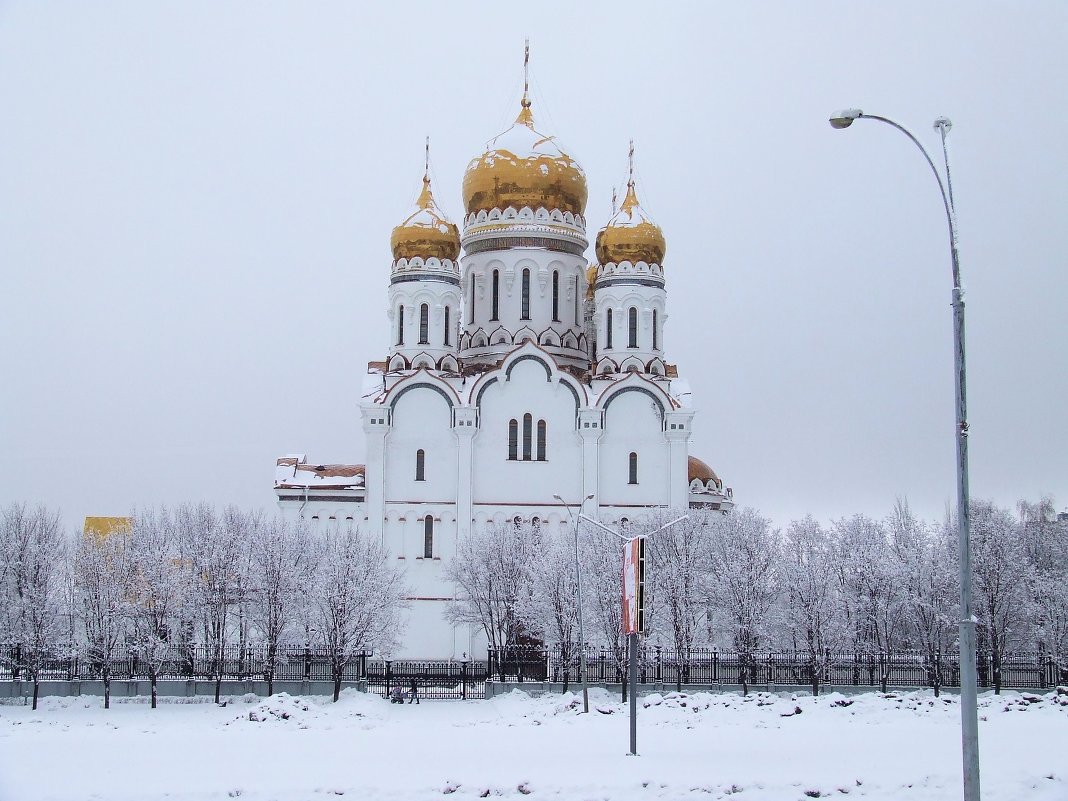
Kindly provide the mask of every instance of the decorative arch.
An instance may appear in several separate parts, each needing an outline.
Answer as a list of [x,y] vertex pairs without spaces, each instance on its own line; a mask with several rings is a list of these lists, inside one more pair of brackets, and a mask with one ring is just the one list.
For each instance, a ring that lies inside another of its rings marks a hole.
[[621,372],[637,372],[641,373],[645,372],[645,364],[635,356],[626,358],[620,365],[618,370]]
[[458,361],[455,356],[450,354],[441,358],[438,365],[438,369],[443,371],[454,372],[454,373],[459,372],[459,366]]
[[645,379],[637,376],[629,376],[628,378],[612,387],[605,393],[599,405],[602,410],[606,411],[612,402],[623,394],[629,392],[639,392],[648,396],[658,407],[662,416],[668,411],[671,406],[670,400],[659,387]]
[[408,361],[400,354],[395,354],[388,363],[387,372],[391,372],[409,369]]
[[389,391],[383,403],[390,406],[391,411],[395,409],[397,401],[406,393],[417,388],[424,388],[432,390],[442,396],[452,410],[459,402],[459,398],[451,387],[439,378],[428,373],[424,369],[394,385]]

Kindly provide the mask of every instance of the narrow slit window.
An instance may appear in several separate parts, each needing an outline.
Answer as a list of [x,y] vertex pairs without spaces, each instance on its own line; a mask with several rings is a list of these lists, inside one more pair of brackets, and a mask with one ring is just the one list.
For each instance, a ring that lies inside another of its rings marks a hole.
[[468,322],[472,324],[475,322],[475,290],[476,290],[474,274],[472,272],[470,280],[470,300],[468,312]]
[[636,307],[630,307],[628,314],[628,320],[629,338],[628,347],[633,349],[638,347],[638,313]]
[[433,559],[434,521],[433,516],[428,514],[424,518],[424,540],[423,557],[426,559]]
[[539,420],[537,426],[537,446],[536,457],[537,461],[546,461],[546,420]]
[[605,347],[610,351],[613,347],[613,316],[612,309],[608,309],[606,313],[606,342]]
[[404,314],[404,306],[400,305],[398,308],[397,321],[397,345],[404,345],[404,326],[403,322]]
[[420,315],[419,344],[428,344],[429,340],[429,305],[424,303],[420,307]]
[[445,346],[451,346],[451,341],[450,329],[451,325],[451,309],[447,305],[444,310],[443,341]]
[[527,320],[530,319],[530,269],[524,269],[522,273],[522,296],[521,319]]
[[416,472],[415,481],[425,481],[425,451],[422,449],[418,449],[416,455]]
[[658,335],[658,313],[656,309],[653,309],[652,316],[652,340],[653,350],[658,350],[659,348],[658,344],[659,340]]
[[515,419],[511,419],[508,425],[508,459],[514,461],[518,459],[518,421]]
[[494,270],[492,276],[492,305],[491,309],[492,313],[491,320],[496,321],[499,319],[499,283],[500,281],[499,270]]
[[580,322],[579,299],[579,292],[580,278],[576,275],[574,279],[574,322],[577,327]]
[[532,435],[533,421],[531,413],[526,413],[523,418],[523,460],[528,461],[532,459]]
[[559,322],[559,271],[554,271],[552,279],[552,320],[555,322]]
[[638,458],[636,452],[631,452],[629,456],[629,484],[637,484],[638,482],[637,474],[638,464]]

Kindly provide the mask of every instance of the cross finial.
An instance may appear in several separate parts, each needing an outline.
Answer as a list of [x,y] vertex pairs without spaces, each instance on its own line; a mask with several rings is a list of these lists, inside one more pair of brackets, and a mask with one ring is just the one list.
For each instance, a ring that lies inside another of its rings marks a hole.
[[529,84],[529,38],[525,38],[524,59],[524,88],[522,102],[523,108],[529,108],[531,104],[528,96]]
[[633,140],[630,139],[628,159],[629,163],[628,182],[628,187],[632,188],[634,184],[633,172],[634,166],[634,145]]
[[614,215],[617,210],[617,190],[614,185],[612,188],[611,202],[612,214]]
[[426,136],[425,143],[425,155],[424,176],[423,181],[429,184],[429,136]]

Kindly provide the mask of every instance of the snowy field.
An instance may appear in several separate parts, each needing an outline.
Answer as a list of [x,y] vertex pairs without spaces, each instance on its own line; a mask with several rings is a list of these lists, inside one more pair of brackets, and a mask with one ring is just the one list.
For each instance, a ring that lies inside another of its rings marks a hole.
[[[340,796],[368,799],[518,797],[585,800],[693,799],[784,800],[816,798],[951,799],[960,798],[959,706],[956,697],[936,699],[929,693],[818,697],[707,695],[644,697],[639,708],[639,757],[628,757],[628,715],[618,698],[594,689],[589,716],[580,714],[581,701],[572,694],[532,698],[518,692],[491,700],[394,706],[380,698],[347,691],[336,706],[323,698],[237,698],[224,708],[208,703],[165,703],[153,711],[146,704],[121,701],[105,712],[100,698],[44,699],[38,712],[22,706],[0,706],[0,800],[163,801],[241,798],[250,801],[322,801]],[[984,801],[1068,799],[1068,695],[1012,693],[979,699]]]

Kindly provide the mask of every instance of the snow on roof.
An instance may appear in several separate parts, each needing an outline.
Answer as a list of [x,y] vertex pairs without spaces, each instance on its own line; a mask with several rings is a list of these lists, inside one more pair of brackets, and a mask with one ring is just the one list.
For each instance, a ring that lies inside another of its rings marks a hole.
[[275,488],[351,488],[364,487],[365,465],[331,464],[308,464],[305,454],[283,456],[276,461]]

